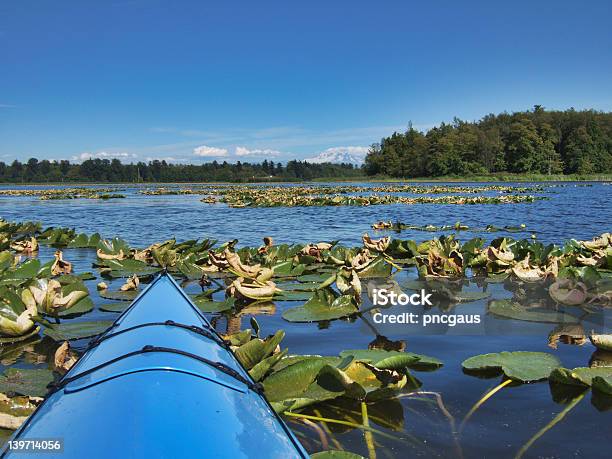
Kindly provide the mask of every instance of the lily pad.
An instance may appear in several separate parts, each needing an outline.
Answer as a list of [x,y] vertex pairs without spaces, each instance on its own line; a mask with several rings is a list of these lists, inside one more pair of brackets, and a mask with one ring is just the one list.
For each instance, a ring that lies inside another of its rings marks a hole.
[[595,376],[592,380],[592,385],[593,389],[597,391],[607,395],[612,396],[612,376]]
[[556,383],[577,386],[591,386],[594,378],[598,376],[604,378],[612,378],[612,367],[598,367],[594,368],[586,367],[573,368],[575,369],[559,368],[555,369],[550,375],[550,381]]
[[139,295],[140,291],[136,290],[126,291],[110,291],[107,289],[98,291],[100,297],[111,300],[122,301],[132,301]]
[[534,382],[547,379],[553,370],[561,366],[560,361],[554,356],[548,353],[536,352],[517,351],[513,352],[506,352],[485,354],[479,355],[466,359],[462,364],[463,369],[469,372],[473,372],[500,371],[512,380],[524,383]]
[[492,300],[488,306],[488,312],[496,316],[510,319],[534,322],[549,323],[553,323],[576,324],[580,323],[579,319],[572,315],[551,310],[530,310],[526,308],[518,303],[511,300]]
[[130,303],[126,302],[116,302],[114,303],[110,303],[104,304],[100,306],[99,307],[100,310],[106,312],[122,312],[127,309],[130,305]]
[[201,298],[195,298],[193,300],[194,304],[203,312],[214,313],[227,311],[233,309],[236,299],[233,297],[229,297],[223,301],[214,301],[210,299],[205,297]]
[[287,290],[283,290],[282,292],[274,295],[274,301],[305,301],[310,299],[313,295],[312,291],[303,291]]
[[91,322],[78,322],[55,324],[51,327],[47,327],[44,331],[44,335],[48,336],[55,341],[65,341],[81,339],[96,336],[104,332],[112,325],[113,321],[93,321]]
[[7,368],[0,377],[0,392],[5,393],[13,393],[21,395],[43,397],[48,392],[47,385],[54,380],[53,371],[46,369],[29,369]]
[[606,351],[612,351],[612,334],[596,334],[592,333],[589,337],[592,344],[599,349]]
[[23,335],[19,336],[4,336],[0,337],[0,345],[9,344],[25,341],[34,336],[37,336],[40,331],[40,327],[36,326],[35,328]]
[[359,311],[351,295],[343,295],[338,297],[326,290],[315,291],[314,294],[304,305],[288,309],[283,312],[282,317],[289,322],[310,322],[328,320],[333,320],[353,315]]
[[406,367],[416,369],[436,369],[443,366],[443,362],[433,357],[408,352],[390,351],[375,349],[370,349],[366,350],[348,350],[340,352],[340,357],[345,358],[352,355],[357,360],[369,361],[376,367],[382,369],[401,369]]

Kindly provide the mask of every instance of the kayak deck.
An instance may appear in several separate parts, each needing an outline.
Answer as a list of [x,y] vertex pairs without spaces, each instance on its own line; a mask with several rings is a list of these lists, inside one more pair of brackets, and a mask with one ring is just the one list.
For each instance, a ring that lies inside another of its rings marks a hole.
[[[222,346],[216,332],[171,277],[164,273],[159,276],[91,347],[64,377],[58,387],[15,434],[12,440],[43,439],[61,439],[63,443],[62,457],[175,457],[308,457],[301,445],[259,392],[258,388],[230,351]],[[12,458],[16,451],[7,451]]]

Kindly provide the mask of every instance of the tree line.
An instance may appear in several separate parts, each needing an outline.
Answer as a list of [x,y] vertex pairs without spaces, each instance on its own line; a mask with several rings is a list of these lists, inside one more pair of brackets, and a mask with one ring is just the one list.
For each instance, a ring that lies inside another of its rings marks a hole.
[[52,161],[44,159],[31,158],[25,163],[15,160],[10,165],[0,161],[0,182],[17,183],[84,182],[111,182],[115,183],[130,182],[242,182],[259,181],[310,180],[318,178],[347,178],[363,176],[361,169],[350,164],[314,164],[303,161],[290,161],[285,165],[266,160],[258,164],[240,162],[232,163],[215,161],[201,164],[172,164],[162,160],[124,164],[119,159],[89,159],[80,163],[72,163],[68,160]]
[[490,114],[476,122],[468,122],[455,118],[451,124],[443,123],[424,132],[418,131],[410,125],[405,133],[396,132],[371,146],[365,161],[365,172],[369,175],[385,175],[393,177],[431,177],[453,175],[485,174],[503,172],[526,174],[588,174],[612,172],[612,114],[590,110],[577,111],[573,109],[562,111],[549,111],[536,104],[533,110],[513,113]]

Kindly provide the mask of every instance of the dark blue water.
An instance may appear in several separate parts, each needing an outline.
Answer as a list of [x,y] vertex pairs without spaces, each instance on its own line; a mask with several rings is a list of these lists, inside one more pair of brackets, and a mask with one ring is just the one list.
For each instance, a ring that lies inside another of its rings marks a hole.
[[[612,229],[612,186],[599,184],[586,187],[566,184],[536,194],[549,199],[525,204],[483,205],[395,205],[360,207],[257,208],[229,208],[222,204],[203,204],[199,195],[163,196],[145,196],[138,194],[138,188],[122,188],[127,198],[105,201],[87,200],[43,201],[28,197],[0,197],[0,217],[10,220],[40,220],[47,226],[69,226],[86,233],[98,232],[105,237],[120,236],[137,247],[174,237],[178,239],[209,238],[225,241],[237,238],[241,245],[260,245],[263,236],[272,236],[276,243],[340,240],[343,244],[360,245],[363,232],[373,232],[370,225],[379,220],[391,220],[416,225],[451,225],[458,221],[473,228],[526,224],[526,232],[510,235],[514,237],[529,237],[533,234],[542,242],[562,242],[568,238],[588,239]],[[317,324],[290,324],[279,317],[283,310],[300,303],[276,302],[276,313],[256,316],[265,335],[283,327],[288,332],[283,344],[295,353],[335,355],[343,349],[366,348],[378,332],[394,340],[405,340],[409,351],[435,356],[446,363],[442,369],[429,373],[416,373],[423,383],[422,390],[439,392],[447,409],[459,424],[469,409],[486,391],[499,383],[501,378],[481,379],[463,374],[460,364],[465,358],[482,353],[518,350],[543,351],[556,355],[566,367],[587,366],[594,350],[590,343],[580,346],[560,344],[557,350],[549,348],[547,336],[556,325],[500,320],[486,314],[486,300],[453,306],[451,314],[483,314],[484,322],[481,326],[457,328],[440,326],[426,330],[400,326],[384,327],[367,325],[364,319]],[[547,382],[504,388],[483,405],[465,427],[458,441],[464,457],[512,457],[527,440],[562,410],[564,405],[554,402]],[[371,406],[371,410],[394,424],[395,428],[373,421],[375,426],[395,436],[398,440],[376,437],[378,457],[459,457],[448,420],[430,395],[412,396]],[[612,436],[612,411],[591,402],[589,394],[559,423],[530,448],[526,457],[606,457]],[[361,431],[331,426],[343,448],[368,456]],[[90,271],[95,255],[91,250],[66,250],[66,258],[74,263],[77,271]],[[599,310],[584,325],[587,332],[594,327],[610,332],[610,310]],[[321,448],[316,431],[292,423],[310,450],[315,451]],[[514,294],[512,285],[489,284],[486,288],[494,298],[509,298]],[[375,233],[419,240],[429,239],[439,233],[404,231],[400,235],[384,232]],[[465,240],[478,236],[491,239],[508,233],[484,233],[462,232],[458,238]],[[115,315],[95,310],[83,320],[112,319]],[[412,269],[395,275],[398,282],[416,276]],[[18,358],[17,365],[32,365],[26,352]],[[216,326],[223,331],[228,319],[220,315]],[[248,327],[250,315],[232,319],[241,320],[243,328]],[[409,435],[417,439],[413,444],[402,441]],[[48,258],[51,252],[45,249],[39,256]],[[90,288],[95,293],[95,281],[91,281]],[[97,305],[109,301],[96,298]],[[353,408],[343,407],[345,414]]]

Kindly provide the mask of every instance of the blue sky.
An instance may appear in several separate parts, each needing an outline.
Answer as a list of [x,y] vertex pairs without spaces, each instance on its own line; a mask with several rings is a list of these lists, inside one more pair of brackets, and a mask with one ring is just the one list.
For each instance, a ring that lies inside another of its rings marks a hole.
[[152,158],[197,162],[215,159],[251,161],[309,158],[329,149],[363,151],[370,144],[412,122],[421,129],[457,116],[472,121],[492,112],[524,110],[538,103],[548,108],[591,108],[612,111],[612,4],[608,1],[421,2],[399,1],[193,1],[36,1],[0,2],[0,160],[39,158],[79,160],[90,156],[118,157],[127,162]]

